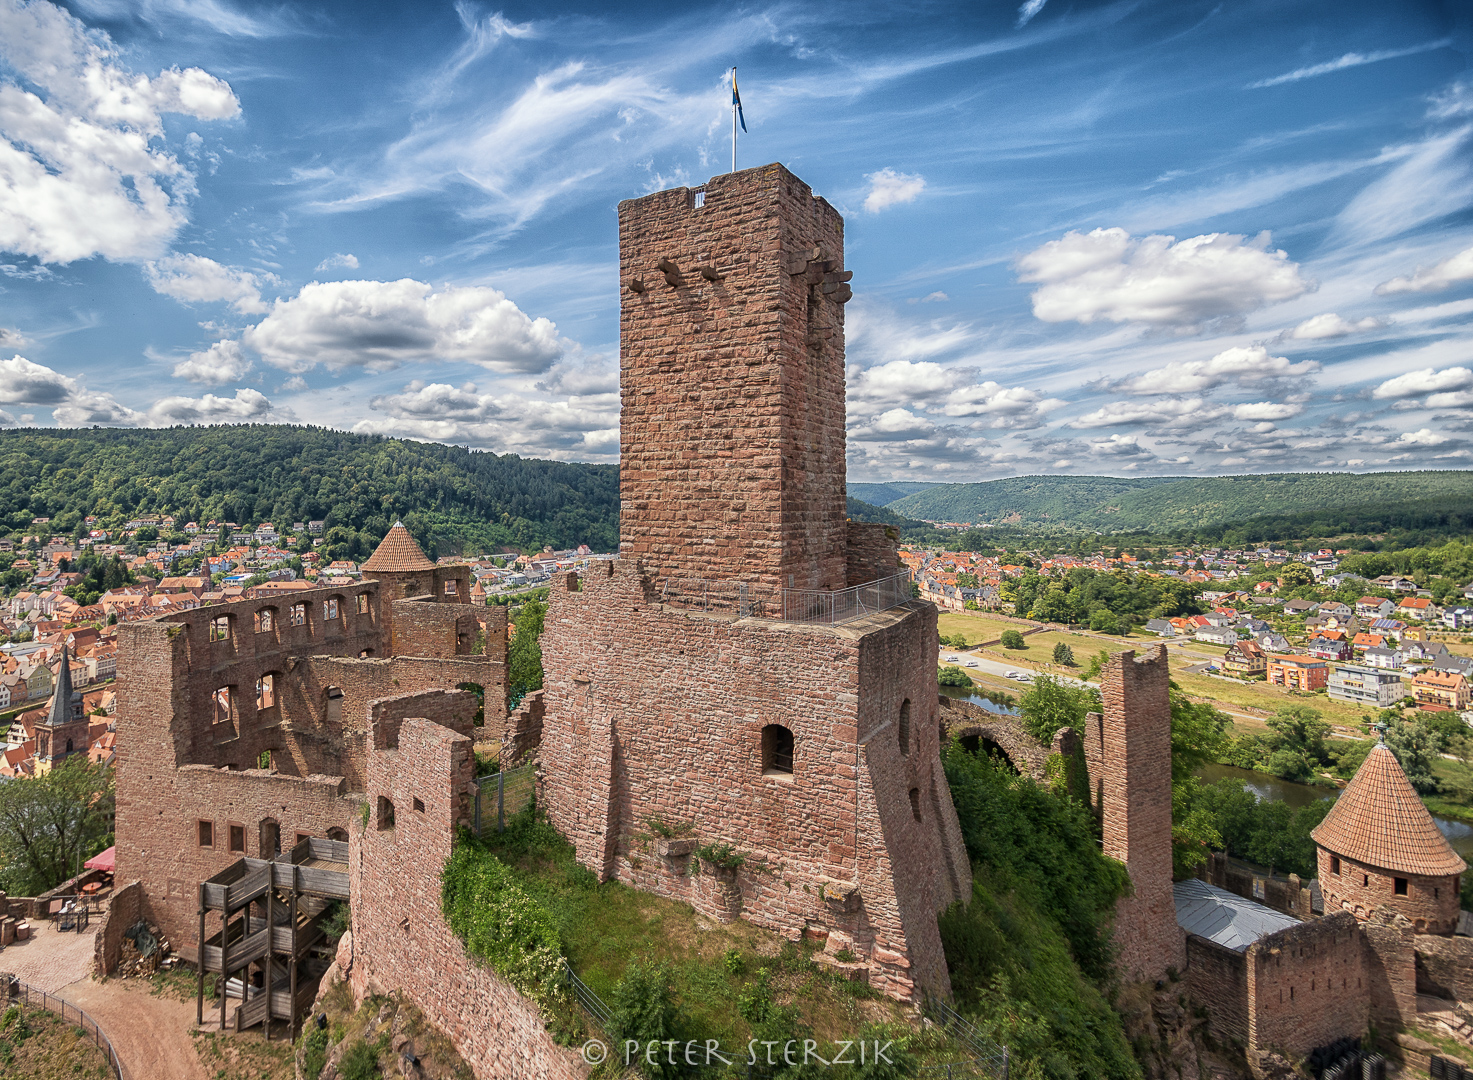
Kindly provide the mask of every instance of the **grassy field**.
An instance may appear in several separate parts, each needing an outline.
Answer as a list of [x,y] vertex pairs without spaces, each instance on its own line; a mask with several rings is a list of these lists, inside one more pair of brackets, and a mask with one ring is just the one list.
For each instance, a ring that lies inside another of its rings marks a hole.
[[1261,681],[1241,683],[1189,672],[1184,669],[1199,663],[1199,659],[1173,651],[1170,660],[1173,679],[1187,694],[1216,702],[1229,711],[1236,709],[1267,716],[1289,705],[1307,705],[1319,711],[1326,722],[1343,727],[1360,728],[1373,714],[1363,707],[1333,700],[1322,694],[1290,694],[1286,689]]
[[[868,1025],[879,1024],[898,1034],[912,1030],[906,1010],[867,987],[814,962],[815,942],[800,946],[740,919],[724,927],[697,914],[691,906],[638,891],[613,881],[597,886],[573,860],[572,849],[547,825],[520,814],[516,822],[488,845],[498,858],[515,868],[520,882],[556,919],[568,961],[581,978],[606,1002],[613,1001],[617,984],[635,959],[666,963],[674,995],[686,1020],[682,1026],[694,1038],[719,1040],[724,1047],[743,1047],[754,1034],[753,1003],[760,1000],[795,1011],[795,1022],[809,1028],[818,1041],[846,1038]],[[937,1062],[960,1060],[966,1054],[942,1037],[916,1049]],[[654,855],[631,850],[631,865]],[[751,867],[744,874],[767,872]]]
[[0,1012],[0,1076],[26,1077],[30,1080],[103,1080],[112,1074],[106,1056],[81,1028],[44,1009],[13,1005]]

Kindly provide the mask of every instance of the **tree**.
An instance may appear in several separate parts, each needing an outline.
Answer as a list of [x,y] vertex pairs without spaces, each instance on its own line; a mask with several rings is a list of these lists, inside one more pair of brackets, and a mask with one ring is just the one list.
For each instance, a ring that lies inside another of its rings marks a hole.
[[1285,589],[1290,589],[1313,585],[1317,582],[1313,573],[1306,564],[1296,561],[1285,563],[1281,568],[1278,579],[1279,587]]
[[112,843],[107,823],[113,812],[114,791],[112,769],[76,756],[35,779],[16,779],[0,784],[0,888],[13,895],[37,895],[57,886],[79,872],[81,862]]
[[1038,678],[1019,699],[1019,707],[1026,730],[1038,741],[1046,746],[1050,744],[1055,733],[1063,727],[1072,727],[1082,735],[1086,713],[1101,711],[1101,703],[1097,692],[1091,687],[1075,687],[1046,676]]
[[938,673],[938,684],[942,686],[969,687],[975,684],[969,675],[959,667],[955,665],[950,665],[941,668]]
[[957,574],[955,582],[958,588],[970,589],[974,589],[979,587],[978,577],[974,574],[962,572]]
[[515,632],[508,649],[507,661],[510,707],[515,708],[526,694],[542,688],[544,678],[540,640],[547,606],[534,600],[523,603],[515,621]]
[[1067,666],[1075,666],[1075,661],[1071,647],[1067,644],[1063,642],[1059,642],[1054,647],[1052,654],[1052,662]]
[[1001,636],[1001,643],[1005,649],[1021,650],[1027,648],[1026,644],[1021,633],[1016,630],[1009,629],[1003,632]]
[[1419,715],[1410,721],[1399,717],[1389,725],[1385,733],[1385,744],[1396,757],[1413,788],[1420,794],[1432,794],[1440,790],[1440,784],[1433,773],[1432,766],[1440,751],[1441,741],[1440,735],[1424,715]]
[[1115,614],[1102,607],[1091,610],[1089,626],[1092,632],[1108,634],[1117,634],[1121,632],[1119,622]]

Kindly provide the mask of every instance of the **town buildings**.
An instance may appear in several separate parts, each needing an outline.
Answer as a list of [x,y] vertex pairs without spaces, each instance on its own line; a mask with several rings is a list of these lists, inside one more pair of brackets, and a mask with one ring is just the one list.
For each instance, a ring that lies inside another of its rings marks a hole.
[[1327,686],[1329,675],[1326,661],[1312,657],[1283,654],[1270,654],[1267,665],[1267,681],[1294,690],[1308,692]]
[[1326,686],[1329,698],[1376,709],[1389,708],[1400,702],[1405,695],[1401,676],[1398,672],[1380,667],[1337,664],[1331,666]]

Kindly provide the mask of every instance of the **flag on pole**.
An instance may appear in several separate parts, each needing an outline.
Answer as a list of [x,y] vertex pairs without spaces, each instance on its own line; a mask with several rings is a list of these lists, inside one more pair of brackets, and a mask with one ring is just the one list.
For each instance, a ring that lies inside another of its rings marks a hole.
[[732,103],[740,122],[742,132],[746,133],[747,131],[736,79],[735,68],[732,69],[733,85],[733,92]]

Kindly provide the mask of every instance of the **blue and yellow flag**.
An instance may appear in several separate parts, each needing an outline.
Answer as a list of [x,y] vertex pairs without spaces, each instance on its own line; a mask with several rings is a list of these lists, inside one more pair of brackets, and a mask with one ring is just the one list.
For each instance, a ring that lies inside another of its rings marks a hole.
[[735,68],[732,69],[733,83],[733,92],[732,103],[737,113],[743,133],[747,132],[735,73]]

